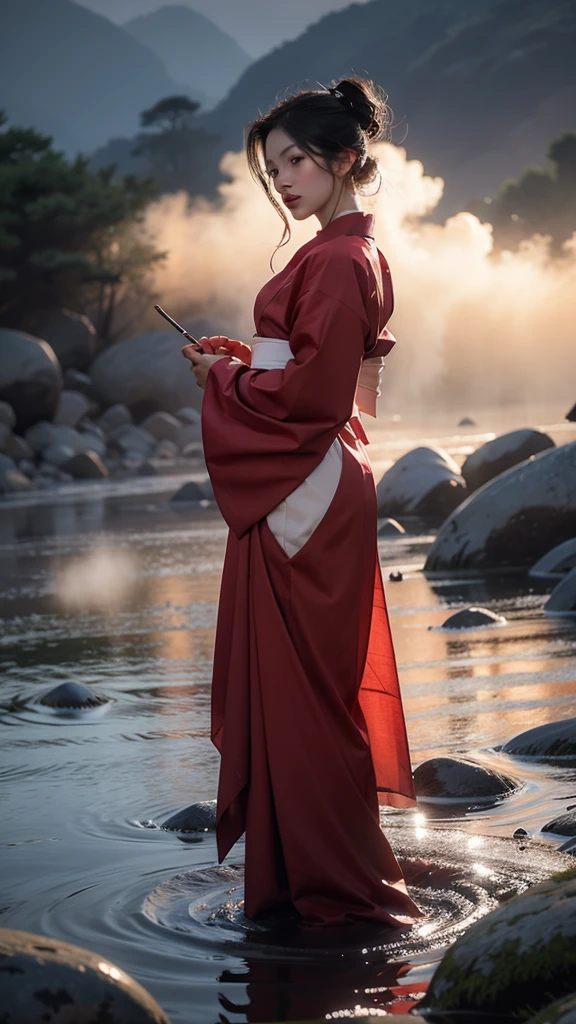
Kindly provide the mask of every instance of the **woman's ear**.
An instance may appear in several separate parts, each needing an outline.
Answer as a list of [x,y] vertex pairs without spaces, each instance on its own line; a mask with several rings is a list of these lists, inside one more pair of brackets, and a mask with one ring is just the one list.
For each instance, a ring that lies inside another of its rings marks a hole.
[[353,165],[357,158],[357,153],[352,149],[345,149],[335,157],[336,166],[334,171],[338,177],[344,177]]

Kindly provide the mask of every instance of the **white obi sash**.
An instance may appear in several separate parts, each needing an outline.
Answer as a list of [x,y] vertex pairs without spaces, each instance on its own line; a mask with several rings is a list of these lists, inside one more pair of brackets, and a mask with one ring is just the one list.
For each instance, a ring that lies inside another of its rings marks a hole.
[[[270,530],[289,557],[293,557],[304,545],[322,520],[334,498],[341,476],[343,455],[341,442],[336,438],[319,465],[288,497],[272,510],[266,518]],[[293,357],[288,340],[256,336],[250,340],[252,351],[251,369],[267,369],[284,368]],[[357,387],[353,415],[357,415],[359,409],[375,417],[382,366],[384,362],[382,357],[364,360]]]
[[[353,414],[357,415],[358,411],[363,412],[373,417],[377,416],[377,402],[381,392],[380,384],[382,372],[384,365],[384,356],[367,358],[363,360],[359,376],[356,393]],[[256,336],[249,341],[252,349],[251,368],[263,368],[267,369],[284,368],[289,360],[293,357],[288,340]]]

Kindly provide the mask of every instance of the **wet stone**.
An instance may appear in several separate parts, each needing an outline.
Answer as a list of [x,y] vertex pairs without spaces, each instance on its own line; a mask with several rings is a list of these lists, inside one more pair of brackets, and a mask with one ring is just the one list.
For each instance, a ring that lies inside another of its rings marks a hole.
[[506,620],[503,616],[499,615],[488,609],[477,607],[469,607],[471,608],[461,610],[453,614],[446,619],[442,626],[443,629],[463,629],[476,628],[484,626],[499,626],[506,625]]
[[558,722],[554,722],[533,728],[522,733],[503,744],[501,748],[503,752],[511,755],[535,757],[541,759],[554,758],[576,757],[576,716]]
[[171,503],[176,503],[196,502],[204,499],[204,495],[199,485],[192,481],[185,484],[174,494],[170,500]]
[[432,803],[448,801],[492,803],[516,790],[520,784],[517,779],[465,758],[445,757],[433,758],[420,764],[413,773],[415,789],[419,801]]
[[433,977],[421,1008],[466,1012],[513,1013],[516,1018],[526,1019],[529,1010],[533,1012],[545,1007],[551,1000],[571,993],[576,972],[576,868],[558,874],[518,895],[473,924],[446,953]]
[[107,703],[107,699],[100,696],[83,684],[74,682],[65,682],[52,689],[41,697],[39,703],[47,706],[59,708],[75,708],[92,707]]
[[143,987],[122,970],[99,954],[54,938],[10,929],[0,929],[0,958],[2,962],[2,1020],[20,1024],[45,1021],[85,1024],[101,1021],[110,1024],[170,1024],[169,1019],[155,1000]]
[[564,836],[576,837],[576,813],[566,813],[555,818],[542,827],[542,832],[549,832]]
[[391,537],[405,534],[405,529],[395,519],[387,518],[381,524],[378,529],[378,537]]
[[216,800],[195,803],[183,809],[162,823],[161,827],[169,831],[184,832],[215,830],[216,826]]
[[576,613],[576,568],[573,569],[557,584],[545,605],[545,613],[551,615],[571,614]]

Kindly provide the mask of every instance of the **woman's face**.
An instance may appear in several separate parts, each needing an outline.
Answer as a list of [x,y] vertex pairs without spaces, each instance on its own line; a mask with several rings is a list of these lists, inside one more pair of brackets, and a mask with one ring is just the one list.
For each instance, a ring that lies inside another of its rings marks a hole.
[[[347,190],[339,179],[334,183],[326,162],[322,157],[316,155],[313,160],[281,127],[270,130],[265,143],[265,156],[267,172],[271,186],[282,196],[292,195],[300,197],[294,202],[285,204],[285,208],[290,211],[295,220],[304,220],[315,213],[322,220],[330,217],[340,196],[345,196]],[[354,161],[355,155],[351,150],[334,168],[334,173],[339,177],[343,176]]]

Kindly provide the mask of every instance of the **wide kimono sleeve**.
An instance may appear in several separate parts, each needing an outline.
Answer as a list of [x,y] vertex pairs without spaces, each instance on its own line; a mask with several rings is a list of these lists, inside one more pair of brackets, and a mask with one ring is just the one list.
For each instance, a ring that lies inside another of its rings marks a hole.
[[252,369],[226,358],[213,363],[207,376],[202,406],[202,435],[206,462],[218,506],[231,529],[238,538],[288,496],[319,464],[337,435],[351,416],[359,373],[370,328],[365,306],[366,268],[347,251],[326,253],[319,248],[308,257],[300,291],[295,294],[289,318],[291,358],[284,369]]

